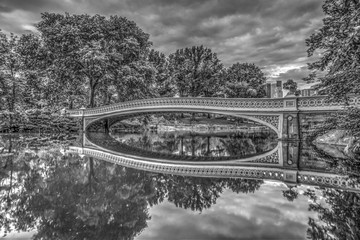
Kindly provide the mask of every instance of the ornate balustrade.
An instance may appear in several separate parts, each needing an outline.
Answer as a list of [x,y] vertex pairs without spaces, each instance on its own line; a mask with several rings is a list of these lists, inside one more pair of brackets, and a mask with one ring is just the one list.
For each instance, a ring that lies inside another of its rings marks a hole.
[[[94,116],[117,112],[140,109],[150,109],[179,108],[186,109],[186,108],[202,110],[206,111],[208,109],[218,109],[231,111],[262,112],[288,111],[299,110],[337,110],[342,108],[343,103],[336,103],[327,101],[325,96],[314,96],[310,97],[284,98],[269,99],[265,98],[253,99],[255,98],[245,98],[241,99],[237,98],[203,98],[199,97],[195,98],[161,98],[138,100],[118,103],[110,105],[88,109],[67,110],[67,114],[72,117],[87,116]],[[349,105],[360,106],[360,97],[354,96],[350,98]]]
[[225,161],[222,165],[206,165],[188,164],[179,162],[169,163],[142,160],[137,158],[134,158],[130,155],[112,154],[114,153],[89,148],[71,147],[68,152],[87,156],[128,167],[146,171],[169,174],[202,177],[243,178],[245,178],[282,181],[288,183],[287,175],[291,174],[297,177],[292,182],[292,183],[345,189],[353,191],[359,191],[359,186],[352,186],[346,176],[337,175],[332,173],[324,173],[307,171],[291,170],[289,173],[289,169],[280,167],[272,167],[259,165],[257,166],[240,166],[226,165]]
[[[298,110],[302,110],[323,109],[321,108],[328,109],[328,110],[335,109],[335,110],[340,109],[344,106],[344,102],[331,102],[326,99],[326,96],[312,96],[310,97],[301,97],[297,98]],[[360,96],[351,96],[348,102],[349,106],[360,106]]]
[[204,108],[209,107],[223,109],[232,109],[257,110],[262,109],[266,110],[277,109],[282,109],[284,103],[283,99],[235,99],[213,98],[160,98],[156,99],[150,99],[138,100],[126,102],[119,103],[106,106],[89,109],[81,110],[68,110],[67,113],[71,116],[82,116],[82,112],[85,116],[89,116],[105,114],[111,112],[113,112],[131,109],[156,107],[159,108],[167,106],[170,107],[189,107],[193,108],[195,107]]
[[[314,172],[304,171],[298,173],[298,182],[302,184],[311,185],[319,185],[332,187],[339,188],[352,188],[350,182],[346,177],[334,174],[330,174]],[[359,189],[359,186],[356,188]]]
[[88,156],[94,157],[97,159],[103,160],[124,166],[142,170],[161,173],[183,175],[203,177],[225,177],[223,178],[236,177],[253,178],[262,179],[283,180],[284,175],[281,169],[273,168],[255,167],[223,165],[222,166],[216,165],[190,164],[180,163],[182,162],[167,163],[152,161],[139,160],[138,158],[133,158],[128,155],[123,155],[125,156],[110,153],[88,148],[70,147],[69,152],[72,153],[82,154]]

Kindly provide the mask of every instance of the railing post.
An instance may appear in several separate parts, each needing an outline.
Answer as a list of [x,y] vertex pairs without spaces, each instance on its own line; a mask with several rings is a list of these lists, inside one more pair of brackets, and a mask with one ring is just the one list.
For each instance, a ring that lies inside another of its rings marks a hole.
[[298,98],[287,98],[289,99],[284,98],[284,109],[287,110],[297,111],[298,109]]
[[283,103],[284,108],[284,112],[282,116],[283,117],[282,136],[283,140],[287,139],[298,140],[299,138],[300,129],[299,120],[299,119],[298,98],[298,97],[294,98],[283,98],[284,104]]

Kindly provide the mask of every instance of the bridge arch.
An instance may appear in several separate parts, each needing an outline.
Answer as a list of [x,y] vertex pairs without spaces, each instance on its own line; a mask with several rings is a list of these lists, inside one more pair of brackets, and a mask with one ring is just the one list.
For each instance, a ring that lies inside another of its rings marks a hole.
[[101,121],[105,119],[119,117],[124,116],[124,117],[135,114],[138,115],[150,113],[178,113],[185,112],[204,113],[217,114],[242,118],[247,119],[268,127],[272,130],[277,134],[280,139],[281,137],[282,117],[282,113],[274,114],[276,113],[271,114],[257,113],[247,113],[235,112],[223,111],[216,109],[181,108],[181,109],[174,108],[170,109],[164,108],[160,108],[158,109],[136,109],[136,111],[129,111],[113,112],[105,114],[92,118],[84,119],[84,131],[92,124],[96,122]]

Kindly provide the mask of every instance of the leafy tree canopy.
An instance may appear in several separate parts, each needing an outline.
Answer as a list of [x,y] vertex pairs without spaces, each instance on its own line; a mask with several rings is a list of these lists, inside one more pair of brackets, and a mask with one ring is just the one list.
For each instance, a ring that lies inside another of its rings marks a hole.
[[326,77],[321,78],[321,83],[320,87],[327,93],[332,100],[345,100],[348,94],[360,94],[360,4],[359,0],[326,0],[323,5],[323,10],[326,16],[323,20],[323,27],[309,37],[306,41],[308,48],[308,55],[311,56],[320,51],[321,56],[320,59],[309,64],[309,68],[315,70],[327,71]]
[[[133,22],[122,17],[112,16],[108,19],[103,16],[98,15],[90,16],[85,14],[81,15],[76,15],[48,13],[42,13],[42,20],[37,24],[37,28],[40,32],[46,48],[51,54],[51,60],[52,68],[62,71],[54,71],[54,76],[59,78],[63,81],[81,81],[86,80],[86,88],[89,93],[89,106],[94,107],[96,104],[95,100],[101,85],[103,92],[107,93],[111,85],[115,89],[119,90],[119,85],[123,86],[122,90],[130,90],[132,85],[136,85],[140,92],[118,92],[117,98],[122,99],[127,95],[141,98],[147,94],[145,89],[151,84],[152,76],[151,68],[144,61],[150,47],[149,35],[145,33]],[[66,73],[66,78],[61,77],[62,73]],[[106,96],[104,102],[110,97]]]
[[248,98],[265,97],[265,91],[263,85],[266,79],[264,74],[259,67],[252,63],[236,63],[226,70],[223,77],[224,77],[225,86],[224,93],[225,97],[236,98]]
[[294,80],[290,79],[286,81],[283,85],[283,89],[291,90],[289,91],[293,93],[295,92],[297,88],[297,84]]
[[219,77],[222,71],[223,66],[217,56],[217,54],[212,52],[211,49],[205,47],[201,45],[202,46],[194,46],[190,48],[179,49],[174,53],[170,54],[169,58],[171,79],[172,78],[176,86],[177,94],[182,97],[191,96],[191,97],[202,96],[209,97],[219,95],[219,86],[221,86],[220,78]]

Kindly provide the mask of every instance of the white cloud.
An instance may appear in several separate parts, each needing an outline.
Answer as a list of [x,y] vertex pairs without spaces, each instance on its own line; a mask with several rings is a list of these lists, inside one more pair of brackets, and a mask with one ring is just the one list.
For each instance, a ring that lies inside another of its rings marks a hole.
[[213,204],[210,209],[204,210],[201,214],[188,210],[177,208],[171,203],[165,202],[151,208],[149,212],[152,218],[148,223],[148,226],[137,239],[168,239],[172,238],[181,239],[237,239],[240,237],[251,239],[256,239],[273,238],[281,235],[283,239],[305,238],[307,226],[308,216],[317,218],[314,213],[308,211],[308,206],[307,197],[301,196],[292,203],[283,197],[281,191],[288,189],[284,185],[272,182],[266,182],[253,194],[237,194],[227,190],[222,193],[216,204]]

